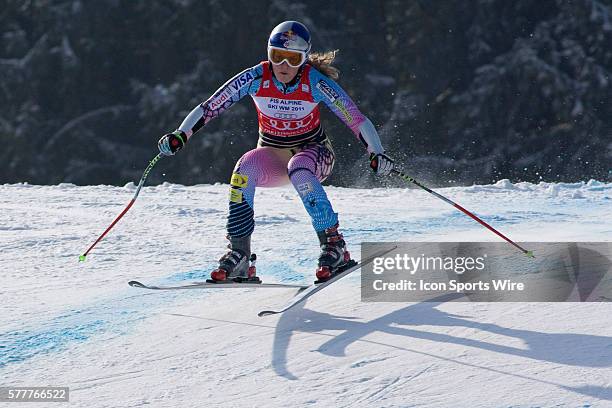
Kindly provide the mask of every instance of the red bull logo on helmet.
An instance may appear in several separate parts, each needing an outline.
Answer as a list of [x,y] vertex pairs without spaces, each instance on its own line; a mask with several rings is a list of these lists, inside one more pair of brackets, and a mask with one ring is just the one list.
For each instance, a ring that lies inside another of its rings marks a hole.
[[285,41],[292,40],[295,35],[295,33],[291,30],[281,33],[280,39]]
[[283,46],[288,49],[293,49],[302,51],[306,51],[308,49],[308,45],[306,41],[296,33],[291,30],[281,33],[279,39],[283,42]]

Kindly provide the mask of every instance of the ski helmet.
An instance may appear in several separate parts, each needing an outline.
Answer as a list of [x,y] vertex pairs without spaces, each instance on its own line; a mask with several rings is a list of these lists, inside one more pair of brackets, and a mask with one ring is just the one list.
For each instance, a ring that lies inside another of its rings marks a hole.
[[285,21],[276,26],[272,31],[269,37],[268,43],[268,47],[274,47],[303,52],[307,55],[309,53],[311,46],[311,37],[309,31],[305,25],[296,21]]

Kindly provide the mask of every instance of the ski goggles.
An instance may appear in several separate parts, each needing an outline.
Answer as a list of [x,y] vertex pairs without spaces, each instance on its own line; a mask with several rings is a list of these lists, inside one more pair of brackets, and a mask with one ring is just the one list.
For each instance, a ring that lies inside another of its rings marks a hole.
[[294,68],[300,67],[304,63],[306,59],[306,52],[303,51],[291,50],[269,46],[268,49],[268,59],[275,65],[279,65],[286,61],[288,65]]

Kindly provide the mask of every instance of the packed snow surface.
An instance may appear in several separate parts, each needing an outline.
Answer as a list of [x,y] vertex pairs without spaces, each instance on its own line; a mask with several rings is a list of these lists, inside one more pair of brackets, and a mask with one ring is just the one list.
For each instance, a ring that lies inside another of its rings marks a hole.
[[[82,264],[77,259],[119,213],[135,193],[133,182],[124,187],[59,185],[55,186],[0,185],[0,258],[2,262],[0,318],[0,386],[70,386],[70,407],[194,407],[211,406],[295,407],[416,406],[439,407],[612,407],[612,303],[361,303],[358,273],[352,274],[285,315],[257,318],[258,311],[283,305],[296,291],[291,289],[239,289],[154,292],[127,286],[128,279],[154,284],[175,284],[205,279],[224,250],[228,185],[185,186],[168,184],[144,188],[134,206]],[[492,185],[439,189],[443,194],[476,213],[516,241],[609,241],[612,236],[612,183],[514,183],[504,180]],[[449,205],[418,189],[355,189],[327,187],[328,194],[340,217],[341,227],[353,255],[358,259],[360,241],[496,241],[500,239]],[[258,255],[258,273],[266,282],[311,283],[319,248],[307,214],[293,188],[259,189],[255,201],[256,227],[252,246]]]

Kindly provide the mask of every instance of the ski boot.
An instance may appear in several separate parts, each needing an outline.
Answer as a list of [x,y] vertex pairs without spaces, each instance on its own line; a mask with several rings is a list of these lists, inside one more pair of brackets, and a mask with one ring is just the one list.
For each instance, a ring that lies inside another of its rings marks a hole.
[[338,223],[336,225],[325,230],[317,232],[321,248],[321,253],[318,260],[318,268],[316,272],[317,281],[315,283],[320,283],[328,280],[335,275],[355,263],[351,258],[342,234],[338,232]]
[[261,283],[261,281],[256,275],[256,255],[250,253],[250,244],[251,236],[236,238],[228,237],[229,243],[228,245],[229,251],[219,259],[219,267],[211,273],[211,279],[208,279],[207,282],[214,283],[230,283],[234,282],[255,283]]

